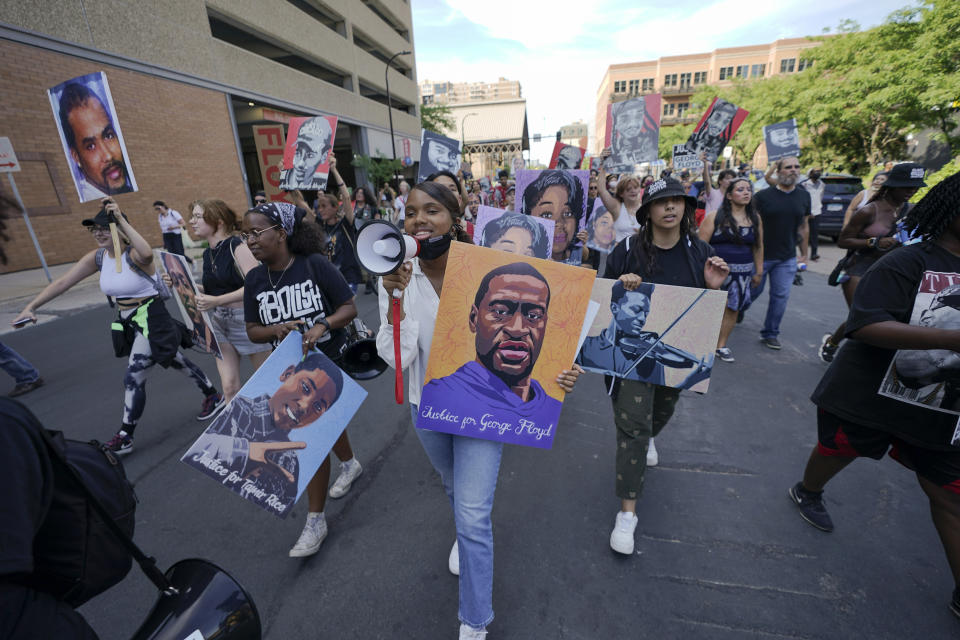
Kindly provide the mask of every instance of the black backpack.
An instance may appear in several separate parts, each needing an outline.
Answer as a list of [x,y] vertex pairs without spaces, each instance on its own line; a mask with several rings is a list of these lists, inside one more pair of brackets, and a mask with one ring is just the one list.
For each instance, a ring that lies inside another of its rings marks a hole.
[[[133,543],[136,497],[118,457],[97,441],[83,442],[65,439],[62,433],[44,429],[32,412],[16,401],[0,397],[0,414],[33,431],[46,446],[52,472],[52,496],[39,529],[34,538],[34,571],[16,582],[34,589],[48,593],[76,608],[124,579],[136,559],[150,579],[162,589],[170,585],[151,559]],[[16,428],[12,423],[3,428]]]

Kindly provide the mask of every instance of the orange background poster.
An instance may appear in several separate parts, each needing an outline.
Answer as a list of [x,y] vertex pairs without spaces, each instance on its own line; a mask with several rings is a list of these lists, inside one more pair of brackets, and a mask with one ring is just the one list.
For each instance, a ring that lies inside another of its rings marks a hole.
[[502,265],[524,262],[534,266],[548,281],[551,293],[547,325],[540,355],[533,369],[532,377],[540,382],[547,394],[562,402],[564,393],[555,380],[561,371],[572,366],[576,353],[577,345],[596,273],[589,269],[546,260],[527,257],[463,243],[453,243],[449,254],[426,374],[425,382],[452,374],[465,363],[476,359],[475,335],[470,331],[468,318],[480,282],[489,271]]

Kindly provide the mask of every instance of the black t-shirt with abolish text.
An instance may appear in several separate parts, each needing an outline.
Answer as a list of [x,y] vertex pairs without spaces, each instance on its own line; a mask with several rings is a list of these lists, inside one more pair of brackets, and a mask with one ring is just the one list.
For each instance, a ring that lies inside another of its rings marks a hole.
[[896,350],[876,347],[848,336],[867,325],[888,321],[909,323],[921,280],[932,272],[939,278],[952,278],[951,282],[960,283],[960,258],[937,245],[923,243],[903,247],[881,258],[864,276],[857,287],[846,325],[848,341],[844,343],[811,397],[817,406],[846,420],[890,433],[922,448],[958,451],[950,444],[958,419],[957,415],[934,410],[878,394]]
[[343,218],[333,225],[327,225],[320,221],[321,226],[327,237],[327,244],[325,248],[325,255],[334,266],[338,268],[348,283],[355,284],[363,282],[361,270],[356,257],[355,249],[357,229]]
[[761,218],[763,227],[764,260],[785,260],[796,257],[796,248],[799,228],[805,217],[811,214],[811,204],[809,192],[805,189],[796,187],[787,193],[776,187],[769,187],[758,192],[753,198]]
[[[320,319],[332,314],[342,305],[353,298],[353,294],[340,272],[324,257],[318,254],[312,254],[308,256],[296,255],[286,271],[268,271],[267,265],[260,265],[247,273],[244,292],[244,314],[246,322],[257,323],[267,326],[298,320],[304,320],[302,331],[308,330]],[[341,329],[326,333],[318,345],[328,356],[333,357],[343,341],[345,331]]]

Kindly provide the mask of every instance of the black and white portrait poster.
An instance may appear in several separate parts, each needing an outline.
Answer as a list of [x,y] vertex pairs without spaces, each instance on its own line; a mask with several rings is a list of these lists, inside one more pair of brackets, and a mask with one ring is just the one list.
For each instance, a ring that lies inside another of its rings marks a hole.
[[455,175],[460,167],[462,146],[462,142],[441,135],[431,131],[422,130],[421,149],[418,176],[418,182],[424,182],[431,174],[441,171],[447,171]]
[[[938,411],[960,415],[960,354],[947,349],[927,350],[898,350],[894,356],[879,390],[880,395]],[[948,330],[960,330],[960,274],[926,271],[921,281],[911,315],[910,324]]]
[[708,161],[712,164],[731,140],[747,116],[749,112],[728,101],[715,97],[701,118],[685,145],[687,149],[693,153],[695,157],[699,157],[701,152],[707,152]]
[[571,170],[580,169],[584,155],[586,154],[586,149],[577,146],[566,144],[556,141],[548,168],[552,169]]
[[722,317],[727,297],[726,292],[642,282],[636,289],[627,290],[619,280],[596,279],[590,298],[601,305],[576,360],[585,370],[621,378],[701,392],[707,392]]
[[764,126],[762,129],[768,158],[770,162],[786,157],[800,157],[800,145],[797,125],[795,118],[786,121]]
[[296,189],[311,190],[326,190],[329,168],[329,155],[333,148],[335,134],[338,120],[336,116],[318,116],[307,118],[295,117],[290,119],[283,155],[283,168],[280,188],[284,191],[291,191]]
[[638,164],[657,160],[658,156],[661,98],[660,93],[655,93],[607,105],[607,114],[604,147],[610,147],[612,152],[605,164],[608,171],[618,173],[633,172]]
[[121,193],[134,192],[138,190],[121,130],[117,119],[116,110],[105,73],[97,72],[68,80],[48,90],[48,95],[61,142],[80,201],[85,202]]

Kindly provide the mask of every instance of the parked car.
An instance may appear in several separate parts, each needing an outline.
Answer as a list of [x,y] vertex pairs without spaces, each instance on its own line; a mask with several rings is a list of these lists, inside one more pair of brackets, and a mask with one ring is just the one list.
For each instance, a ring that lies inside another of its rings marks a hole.
[[864,188],[861,178],[847,174],[824,174],[821,178],[825,184],[824,193],[822,199],[822,210],[819,221],[819,235],[830,237],[836,243],[842,228],[844,216],[846,211],[854,197]]

